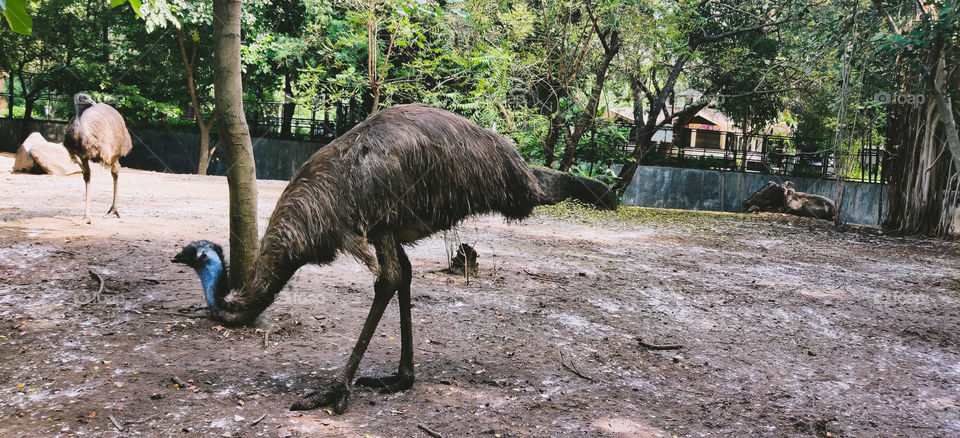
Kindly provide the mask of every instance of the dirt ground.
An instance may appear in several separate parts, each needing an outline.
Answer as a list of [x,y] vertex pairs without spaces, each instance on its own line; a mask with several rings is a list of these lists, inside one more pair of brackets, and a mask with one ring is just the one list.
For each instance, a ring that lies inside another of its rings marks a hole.
[[[0,158],[0,436],[267,436],[427,436],[426,428],[443,436],[960,436],[960,304],[960,244],[942,241],[884,236],[870,230],[836,231],[831,224],[777,215],[754,216],[634,209],[603,215],[570,207],[543,209],[521,224],[508,224],[496,216],[470,220],[448,239],[473,244],[480,254],[480,275],[470,280],[438,272],[447,265],[444,237],[435,236],[412,248],[416,383],[410,391],[388,395],[355,387],[348,412],[338,417],[323,409],[291,413],[289,405],[320,377],[333,374],[347,358],[372,298],[373,276],[352,259],[301,269],[267,313],[277,324],[266,340],[262,330],[223,328],[204,318],[201,288],[195,273],[168,261],[184,244],[197,239],[228,242],[226,179],[124,170],[120,184],[120,219],[95,219],[93,225],[78,225],[83,205],[82,178],[11,174],[12,156]],[[390,373],[397,365],[400,345],[397,308],[391,305],[361,366],[360,375]],[[107,211],[111,187],[109,174],[100,170],[94,176],[92,212]],[[260,184],[260,216],[263,225],[285,183],[266,180]],[[679,350],[650,350],[640,342],[682,345]],[[88,269],[102,275],[106,289],[97,297],[98,282]]]

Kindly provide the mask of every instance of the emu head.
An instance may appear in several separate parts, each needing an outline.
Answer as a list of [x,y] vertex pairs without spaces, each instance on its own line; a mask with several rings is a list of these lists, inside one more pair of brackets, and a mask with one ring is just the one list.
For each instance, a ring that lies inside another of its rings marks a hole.
[[218,244],[204,240],[198,240],[187,245],[170,261],[192,267],[200,278],[203,289],[205,301],[213,319],[225,325],[249,325],[257,322],[258,318],[269,303],[256,303],[252,305],[241,300],[238,302],[237,297],[231,293],[228,265],[224,257],[223,249]]
[[223,297],[229,290],[229,280],[227,272],[227,267],[221,245],[205,240],[198,240],[187,245],[170,261],[174,263],[183,264],[192,268],[200,278],[204,291],[204,296],[208,307],[215,316],[219,313]]
[[83,93],[76,93],[74,96],[74,101],[76,116],[78,119],[82,113],[82,112],[94,105],[95,103],[93,99],[89,94]]
[[764,186],[743,202],[744,211],[749,211],[754,207],[760,210],[772,207],[783,207],[786,191],[786,187],[769,180]]

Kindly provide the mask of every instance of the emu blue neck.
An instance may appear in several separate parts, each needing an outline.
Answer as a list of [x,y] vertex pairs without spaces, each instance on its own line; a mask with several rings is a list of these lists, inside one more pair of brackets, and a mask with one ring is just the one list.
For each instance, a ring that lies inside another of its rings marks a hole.
[[217,291],[229,281],[224,278],[225,267],[217,255],[211,253],[207,264],[206,265],[196,269],[197,273],[200,278],[204,293],[205,299],[210,310],[216,312],[220,310],[217,304]]

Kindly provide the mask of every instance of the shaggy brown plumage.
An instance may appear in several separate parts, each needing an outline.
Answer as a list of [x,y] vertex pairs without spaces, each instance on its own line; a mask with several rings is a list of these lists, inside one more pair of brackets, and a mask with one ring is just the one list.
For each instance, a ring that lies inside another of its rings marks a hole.
[[[374,302],[352,354],[336,383],[294,405],[293,409],[308,409],[332,403],[337,413],[344,411],[355,372],[388,302],[396,292],[399,296],[402,346],[398,374],[384,378],[357,380],[357,384],[378,385],[388,392],[406,389],[413,384],[412,335],[410,308],[411,267],[402,246],[449,228],[468,217],[495,211],[515,221],[527,217],[536,205],[558,202],[566,197],[556,190],[546,195],[509,140],[450,112],[421,105],[398,105],[380,111],[307,159],[282,194],[266,228],[251,280],[237,290],[229,291],[220,247],[202,240],[189,245],[172,260],[195,268],[208,292],[208,306],[215,319],[230,324],[250,323],[258,317],[297,269],[307,263],[326,264],[343,253],[352,255],[377,274]],[[376,255],[368,250],[373,245]]]
[[119,159],[129,153],[132,148],[132,141],[122,117],[118,111],[107,104],[95,103],[89,95],[78,93],[75,97],[76,114],[69,122],[63,144],[72,157],[80,164],[85,183],[85,206],[84,219],[89,220],[89,204],[90,160],[110,167],[114,183],[113,202],[106,215],[113,213],[119,217],[116,205],[118,175],[120,168]]

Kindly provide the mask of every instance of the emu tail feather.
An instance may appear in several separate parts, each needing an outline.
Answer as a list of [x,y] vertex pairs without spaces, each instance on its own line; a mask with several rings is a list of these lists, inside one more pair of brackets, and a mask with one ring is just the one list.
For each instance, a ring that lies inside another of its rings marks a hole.
[[619,204],[619,200],[616,194],[603,183],[595,179],[579,176],[544,168],[530,168],[545,196],[543,204],[552,205],[568,199],[573,199],[595,208],[607,210],[616,210]]

